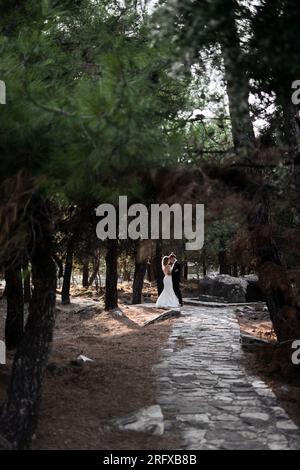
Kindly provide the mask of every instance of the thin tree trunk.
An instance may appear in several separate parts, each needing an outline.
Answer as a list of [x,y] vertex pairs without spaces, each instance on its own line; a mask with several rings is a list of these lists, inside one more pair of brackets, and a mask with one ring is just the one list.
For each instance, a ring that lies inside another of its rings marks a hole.
[[88,261],[86,261],[83,263],[82,274],[82,287],[86,287],[85,288],[89,287],[89,265]]
[[183,268],[183,277],[186,282],[188,279],[188,262],[186,261],[184,261]]
[[108,240],[107,244],[106,263],[106,276],[105,299],[105,310],[110,310],[114,309],[118,307],[118,295],[117,291],[118,275],[117,267],[118,255],[118,240]]
[[7,400],[1,410],[0,425],[0,442],[5,442],[13,448],[18,449],[26,448],[30,444],[31,438],[36,428],[41,392],[42,379],[48,356],[52,339],[55,314],[56,268],[52,256],[52,241],[48,230],[51,226],[49,214],[44,202],[36,194],[31,203],[32,207],[32,219],[38,223],[39,236],[35,240],[31,252],[33,292],[29,307],[29,315],[24,336],[16,352],[13,365]]
[[155,282],[157,278],[156,269],[156,258],[155,256],[151,256],[150,259],[147,270],[148,270],[148,278],[149,282]]
[[204,256],[202,263],[203,274],[204,278],[207,274],[206,260]]
[[98,271],[98,274],[97,274],[95,282],[96,288],[97,293],[102,293],[103,291],[101,281],[101,276]]
[[234,265],[233,263],[232,270],[232,276],[234,277],[238,277],[238,267],[236,263]]
[[219,274],[221,275],[225,274],[229,274],[229,269],[227,263],[226,251],[224,248],[220,248],[218,255],[219,263]]
[[61,259],[54,253],[53,258],[54,260],[57,265],[58,269],[57,278],[59,279],[63,278],[64,269],[63,268],[63,263]]
[[144,261],[140,262],[136,262],[135,264],[135,268],[133,286],[132,304],[140,304],[142,301],[142,291],[144,282],[144,278],[146,273],[147,265],[147,261]]
[[157,241],[156,245],[155,254],[155,262],[156,274],[157,288],[158,296],[160,295],[163,290],[163,277],[164,277],[162,269],[162,246],[160,241]]
[[70,289],[71,279],[73,264],[74,239],[72,235],[72,237],[68,244],[66,258],[64,275],[63,279],[62,294],[62,304],[70,304]]
[[147,276],[147,280],[151,283],[153,278],[152,277],[151,263],[147,263],[146,270]]
[[23,263],[22,267],[23,279],[24,299],[25,304],[30,302],[31,294],[31,279],[28,260],[27,258]]
[[93,271],[92,274],[89,279],[88,284],[89,286],[93,286],[92,285],[97,277],[99,271],[100,263],[100,259],[97,259],[94,265]]
[[24,303],[22,279],[21,266],[7,265],[5,272],[6,287],[7,309],[7,314],[5,326],[5,339],[7,350],[13,350],[18,346],[23,336],[24,328]]
[[206,248],[205,245],[202,251],[202,264],[203,276],[205,277],[207,274],[206,256]]

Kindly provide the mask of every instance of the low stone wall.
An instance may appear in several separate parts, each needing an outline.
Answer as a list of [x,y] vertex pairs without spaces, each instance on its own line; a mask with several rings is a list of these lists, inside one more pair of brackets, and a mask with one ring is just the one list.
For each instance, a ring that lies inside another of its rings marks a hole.
[[235,303],[256,302],[265,300],[258,283],[258,278],[254,275],[245,276],[238,278],[227,275],[217,275],[219,276],[211,277],[207,276],[200,281],[199,288],[199,297],[201,300],[201,296],[206,296],[213,297],[217,299]]

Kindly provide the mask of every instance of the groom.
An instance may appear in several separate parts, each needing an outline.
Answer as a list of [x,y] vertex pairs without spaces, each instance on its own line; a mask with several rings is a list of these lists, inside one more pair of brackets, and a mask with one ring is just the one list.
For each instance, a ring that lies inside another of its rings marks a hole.
[[169,255],[169,259],[172,266],[172,276],[173,288],[176,295],[179,301],[181,307],[182,306],[183,306],[181,290],[180,289],[181,268],[180,264],[179,263],[176,258],[176,256],[173,252]]

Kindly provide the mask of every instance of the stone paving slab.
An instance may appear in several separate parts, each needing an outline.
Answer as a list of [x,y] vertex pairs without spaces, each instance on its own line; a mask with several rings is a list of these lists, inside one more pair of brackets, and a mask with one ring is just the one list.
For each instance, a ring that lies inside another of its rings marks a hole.
[[230,302],[225,302],[209,300],[200,300],[189,298],[185,298],[183,299],[184,305],[195,306],[214,307],[218,308],[239,307],[254,307],[258,305],[265,305],[265,302],[260,301],[258,302],[238,302],[234,303]]
[[[167,344],[162,354],[160,363],[154,366],[159,385],[159,393],[156,401],[161,406],[164,416],[166,433],[180,435],[183,442],[182,449],[198,450],[211,449],[246,449],[293,450],[300,449],[300,431],[282,408],[271,389],[259,378],[247,375],[241,363],[242,351],[240,341],[240,331],[233,307],[184,306],[181,311],[181,316],[174,326]],[[185,340],[185,344],[181,349],[176,347],[176,339]]]

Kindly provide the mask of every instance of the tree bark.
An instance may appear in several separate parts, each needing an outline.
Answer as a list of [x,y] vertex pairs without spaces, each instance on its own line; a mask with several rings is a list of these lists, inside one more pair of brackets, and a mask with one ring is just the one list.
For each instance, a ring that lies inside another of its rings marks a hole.
[[235,263],[234,262],[232,269],[232,276],[234,277],[238,277],[238,265]]
[[[286,160],[293,164],[293,168],[295,187],[298,195],[297,202],[298,200],[297,208],[300,213],[300,117],[299,112],[297,108],[291,101],[290,95],[285,100],[277,95],[278,102],[281,107],[283,111],[283,127],[284,133],[283,137],[285,146],[287,151],[287,155]],[[286,89],[289,89],[288,85]]]
[[61,259],[54,253],[53,256],[53,258],[58,268],[57,279],[63,278],[63,274],[64,272],[63,267],[63,263]]
[[89,265],[88,261],[86,261],[83,263],[82,274],[82,287],[86,287],[85,288],[89,287]]
[[246,75],[240,76],[240,72],[237,73],[237,62],[233,50],[227,50],[223,45],[223,56],[225,68],[225,75],[227,86],[227,90],[232,130],[233,141],[236,152],[243,158],[251,158],[255,148],[255,137],[251,120],[248,100],[249,98],[249,86],[247,81]]
[[186,282],[188,279],[188,262],[186,261],[184,261],[183,266],[183,278]]
[[106,267],[106,276],[105,299],[105,310],[110,310],[114,309],[118,307],[118,295],[117,291],[118,275],[117,265],[118,257],[118,240],[107,240]]
[[157,241],[156,245],[155,254],[155,260],[156,274],[157,288],[158,296],[160,295],[163,290],[164,286],[163,285],[163,277],[164,277],[162,269],[162,246],[160,241]]
[[155,282],[157,278],[156,269],[156,258],[155,256],[151,256],[147,269],[148,274],[148,278],[149,282]]
[[144,282],[144,278],[146,273],[147,265],[147,261],[144,261],[140,262],[136,261],[135,266],[134,279],[133,283],[133,287],[132,304],[140,304],[142,301],[142,291]]
[[11,379],[8,391],[8,398],[2,407],[0,419],[0,435],[15,449],[23,449],[29,446],[33,434],[36,428],[41,392],[42,378],[47,361],[53,332],[55,313],[56,269],[52,256],[52,240],[49,232],[51,225],[50,216],[46,205],[36,194],[31,203],[33,207],[31,211],[32,219],[36,221],[36,236],[33,241],[34,245],[31,250],[31,256],[33,291],[29,307],[29,315],[23,338],[16,352],[13,365]]
[[205,258],[204,257],[202,264],[203,274],[204,278],[207,274],[207,270]]
[[202,264],[203,276],[205,277],[207,274],[206,256],[206,250],[205,245],[202,251]]
[[19,344],[23,336],[24,330],[24,303],[22,279],[21,265],[7,265],[5,272],[6,287],[7,309],[7,314],[5,326],[5,337],[6,347],[9,351],[15,349]]
[[218,255],[219,263],[219,274],[221,275],[225,274],[229,274],[229,268],[227,263],[227,259],[226,252],[225,248],[220,248]]
[[253,250],[257,260],[257,268],[259,276],[259,284],[265,296],[271,319],[275,332],[279,341],[286,341],[296,339],[300,337],[300,306],[298,304],[286,271],[282,263],[276,244],[272,235],[271,216],[271,210],[267,191],[263,191],[256,196],[255,208],[249,219],[249,225]]
[[94,264],[93,272],[92,273],[89,279],[88,284],[89,286],[93,286],[92,285],[97,277],[99,271],[100,263],[100,259],[97,259]]
[[71,279],[73,264],[74,239],[73,235],[68,244],[67,249],[65,267],[62,290],[62,304],[70,304],[70,289]]
[[231,2],[228,8],[226,19],[226,23],[220,37],[222,56],[224,62],[225,76],[231,121],[233,142],[236,151],[241,159],[251,158],[255,149],[255,136],[252,122],[250,114],[249,99],[250,88],[245,65],[244,54],[241,48],[236,22],[235,10],[236,6],[235,2]]
[[27,258],[26,260],[24,260],[22,267],[23,279],[24,299],[25,304],[30,302],[31,294],[31,279],[28,260]]
[[147,276],[147,280],[151,283],[153,278],[152,275],[151,263],[147,263],[146,270]]

